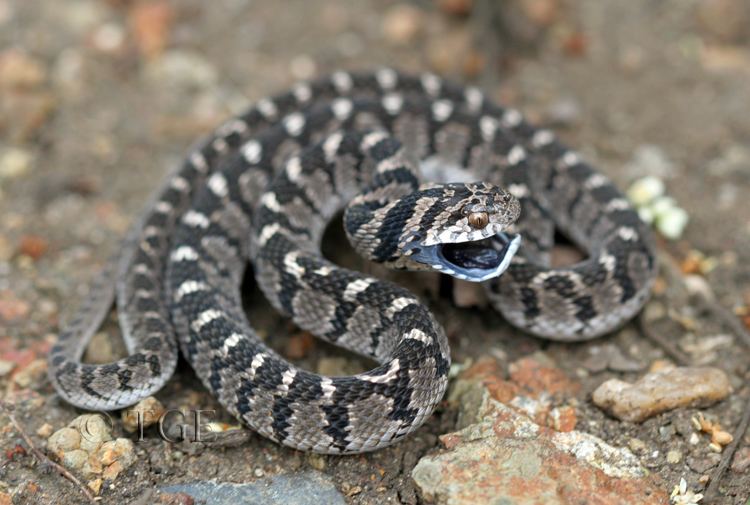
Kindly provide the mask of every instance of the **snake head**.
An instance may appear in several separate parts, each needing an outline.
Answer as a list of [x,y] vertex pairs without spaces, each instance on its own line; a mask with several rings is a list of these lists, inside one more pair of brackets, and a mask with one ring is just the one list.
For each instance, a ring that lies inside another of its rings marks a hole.
[[404,259],[403,263],[407,268],[430,269],[469,281],[481,282],[501,275],[509,266],[520,245],[521,236],[509,230],[520,215],[520,205],[517,199],[499,187],[486,183],[473,183],[423,185],[418,192],[415,215],[421,215],[420,219],[407,229],[400,242],[400,249]]

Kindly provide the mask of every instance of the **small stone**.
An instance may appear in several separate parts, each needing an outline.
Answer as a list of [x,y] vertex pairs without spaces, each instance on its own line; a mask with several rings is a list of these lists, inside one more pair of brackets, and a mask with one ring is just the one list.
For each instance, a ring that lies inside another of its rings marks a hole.
[[548,109],[546,113],[547,122],[552,126],[567,127],[574,125],[580,121],[581,117],[581,108],[579,102],[572,98],[566,98],[554,102]]
[[577,422],[577,417],[575,408],[568,406],[564,406],[560,407],[557,407],[551,410],[549,416],[552,422],[551,427],[557,431],[562,432],[569,432],[575,429]]
[[396,45],[405,45],[411,43],[416,37],[422,29],[423,12],[418,8],[408,4],[396,4],[388,9],[385,13],[382,19],[382,30],[384,38],[389,42]]
[[87,487],[92,491],[95,496],[98,496],[100,492],[103,481],[101,478],[97,478],[92,480],[87,483]]
[[300,80],[308,80],[312,78],[317,71],[317,66],[314,60],[309,55],[304,54],[293,57],[290,61],[289,66],[289,71],[294,78]]
[[104,469],[102,473],[102,477],[106,480],[110,481],[114,481],[124,469],[122,464],[118,461],[116,461]]
[[11,361],[4,360],[0,360],[0,378],[4,377],[10,373],[15,367],[17,365]]
[[26,388],[39,384],[46,377],[47,367],[47,359],[35,359],[23,368],[15,373],[13,380],[19,387]]
[[164,414],[166,410],[162,404],[155,398],[150,396],[142,400],[135,405],[127,409],[122,412],[122,419],[123,427],[126,431],[131,433],[151,426],[158,422]]
[[53,433],[48,439],[47,444],[48,449],[61,457],[63,452],[79,449],[81,441],[81,436],[79,431],[73,428],[65,427]]
[[47,439],[51,436],[53,432],[53,428],[51,424],[47,423],[44,423],[43,425],[36,430],[36,434],[41,437]]
[[750,466],[750,447],[744,447],[736,452],[733,458],[733,461],[731,466],[731,470],[736,473],[742,473],[746,471]]
[[89,454],[84,450],[80,449],[76,449],[63,453],[61,460],[63,465],[68,468],[79,470],[83,468],[89,457]]
[[45,82],[47,77],[45,68],[40,61],[17,49],[10,49],[0,53],[0,88],[28,90],[38,87]]
[[710,450],[711,450],[716,453],[721,453],[723,449],[723,447],[717,443],[711,442],[708,446]]
[[28,303],[18,298],[12,293],[8,291],[2,291],[0,294],[0,320],[3,320],[7,322],[13,322],[26,317],[29,313],[31,308]]
[[326,458],[321,455],[312,453],[308,455],[308,461],[309,465],[317,470],[322,471],[326,468]]
[[668,463],[672,464],[676,464],[680,462],[682,458],[682,455],[680,451],[674,450],[669,450],[666,457]]
[[7,493],[0,491],[0,505],[13,505],[12,497]]
[[677,172],[675,164],[669,158],[663,149],[655,145],[645,144],[636,148],[632,158],[624,167],[627,172],[636,176],[640,176],[644,179],[651,178],[657,180],[667,179],[675,176]]
[[265,472],[260,468],[256,468],[254,471],[254,475],[259,478],[264,476],[265,474]]
[[102,415],[96,414],[88,414],[77,417],[68,426],[78,430],[81,435],[81,448],[91,453],[95,451],[105,442],[112,440],[111,429],[111,425]]
[[706,34],[723,43],[737,43],[747,38],[750,34],[748,27],[750,23],[750,7],[745,0],[705,0],[696,4],[696,17],[700,26]]
[[154,83],[165,88],[175,87],[182,89],[202,89],[214,86],[218,80],[217,70],[201,55],[183,50],[168,50],[161,57],[148,64],[146,68],[146,76]]
[[174,11],[169,2],[162,0],[147,2],[139,2],[132,6],[129,12],[129,27],[134,36],[136,44],[140,52],[148,58],[154,58],[161,54],[165,49],[174,17]]
[[700,439],[700,437],[696,434],[698,433],[692,433],[689,438],[688,442],[692,445],[696,445],[699,443]]
[[42,237],[35,235],[25,235],[21,237],[19,248],[19,253],[30,257],[34,260],[37,260],[42,257],[47,250],[49,246],[48,242]]
[[644,452],[646,449],[646,444],[641,440],[637,438],[631,438],[628,443],[628,445],[632,451],[639,453]]
[[712,432],[711,442],[721,446],[725,446],[729,444],[733,441],[733,435],[725,431],[720,430],[716,430]]
[[729,379],[722,370],[708,367],[679,367],[665,372],[649,373],[633,384],[614,379],[607,381],[599,386],[592,395],[593,402],[619,419],[634,422],[640,422],[656,414],[679,407],[694,406],[707,406],[726,397],[731,391]]
[[97,452],[99,459],[103,465],[110,465],[118,460],[125,469],[135,461],[134,445],[131,440],[123,438],[119,438],[115,440],[104,442]]
[[10,148],[3,150],[0,154],[0,180],[5,179],[9,180],[20,177],[28,173],[32,165],[34,157],[30,152],[19,148]]

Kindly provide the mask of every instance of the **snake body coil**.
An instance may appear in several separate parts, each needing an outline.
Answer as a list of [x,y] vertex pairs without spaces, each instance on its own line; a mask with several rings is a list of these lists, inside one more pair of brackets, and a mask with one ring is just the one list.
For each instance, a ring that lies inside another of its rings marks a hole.
[[[397,268],[439,271],[466,280],[485,282],[490,299],[508,321],[526,331],[547,338],[570,341],[592,338],[621,326],[644,305],[656,270],[650,232],[611,182],[558,142],[550,131],[529,126],[516,111],[492,104],[478,89],[455,86],[433,75],[407,76],[385,68],[372,74],[333,73],[329,78],[297,85],[288,93],[260,101],[245,114],[222,125],[168,179],[126,239],[120,255],[101,274],[80,311],[60,337],[50,356],[50,377],[61,396],[81,408],[108,410],[123,408],[159,390],[174,372],[178,345],[202,381],[227,410],[262,435],[293,448],[326,453],[353,453],[385,447],[416,429],[431,413],[445,392],[450,359],[446,334],[417,297],[398,286],[336,266],[321,255],[319,247],[325,225],[345,207],[344,224],[351,243],[364,257]],[[326,377],[297,368],[266,346],[254,332],[242,308],[239,285],[249,258],[261,289],[273,306],[319,337],[378,361],[378,368],[352,377]],[[107,365],[81,364],[82,353],[116,297],[128,357]],[[589,254],[583,262],[564,268],[549,267],[556,226]]]

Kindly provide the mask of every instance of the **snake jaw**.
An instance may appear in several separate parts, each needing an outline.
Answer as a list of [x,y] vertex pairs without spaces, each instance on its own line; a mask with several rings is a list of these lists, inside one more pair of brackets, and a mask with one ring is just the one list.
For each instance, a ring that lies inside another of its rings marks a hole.
[[412,252],[409,259],[436,271],[450,275],[457,278],[473,282],[482,282],[502,275],[508,268],[521,243],[521,235],[504,232],[500,232],[488,238],[457,242],[443,242],[430,245],[419,245],[411,248]]

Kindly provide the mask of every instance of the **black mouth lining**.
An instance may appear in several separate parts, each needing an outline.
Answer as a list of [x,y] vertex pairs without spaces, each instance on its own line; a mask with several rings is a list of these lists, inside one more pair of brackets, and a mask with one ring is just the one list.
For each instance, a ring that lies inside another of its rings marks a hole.
[[513,238],[504,233],[499,234],[482,240],[468,242],[443,244],[440,246],[442,256],[449,262],[459,267],[467,269],[478,269],[489,270],[497,268],[502,262],[512,241]]

